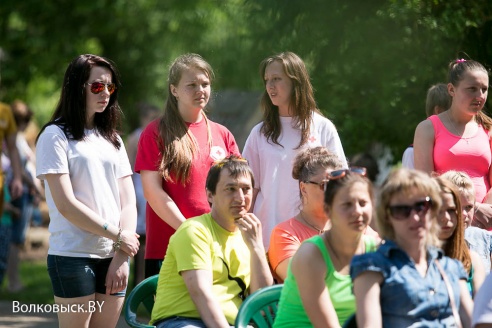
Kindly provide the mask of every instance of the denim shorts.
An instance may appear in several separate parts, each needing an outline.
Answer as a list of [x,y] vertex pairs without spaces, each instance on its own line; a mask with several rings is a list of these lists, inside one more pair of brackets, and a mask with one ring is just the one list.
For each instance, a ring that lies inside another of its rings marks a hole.
[[[176,316],[156,322],[153,324],[158,328],[206,328],[206,326],[204,322],[200,319],[191,318]],[[229,327],[233,327],[235,326],[231,326]]]
[[[96,293],[105,294],[106,290],[105,281],[109,266],[113,258],[98,259],[94,258],[72,257],[52,255],[48,255],[47,262],[48,272],[52,283],[54,295],[63,298],[73,298],[87,296]],[[127,289],[110,295],[115,296],[125,296]]]

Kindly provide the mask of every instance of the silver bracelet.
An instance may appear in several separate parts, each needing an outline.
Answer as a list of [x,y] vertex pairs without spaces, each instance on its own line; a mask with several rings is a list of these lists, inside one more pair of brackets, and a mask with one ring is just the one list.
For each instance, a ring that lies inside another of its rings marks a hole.
[[113,243],[113,249],[115,252],[121,249],[122,240],[121,235],[122,230],[120,227],[117,237],[117,241]]

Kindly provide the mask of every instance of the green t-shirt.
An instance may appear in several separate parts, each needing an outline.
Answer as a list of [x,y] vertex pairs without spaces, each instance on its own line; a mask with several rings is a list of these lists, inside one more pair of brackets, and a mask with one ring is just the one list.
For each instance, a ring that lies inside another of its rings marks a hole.
[[[340,326],[355,312],[356,308],[355,297],[352,291],[352,281],[350,275],[343,275],[336,272],[334,268],[328,252],[321,236],[318,235],[304,241],[315,244],[319,248],[327,267],[327,273],[325,278],[325,282],[328,289],[331,301],[337,314]],[[277,316],[274,323],[274,327],[290,327],[294,328],[301,327],[313,327],[305,311],[299,292],[298,286],[290,267],[291,263],[289,263],[287,275],[281,294]],[[371,252],[376,250],[376,244],[374,239],[368,236],[364,236],[364,240],[366,248],[366,252]]]
[[208,213],[203,215],[186,220],[171,237],[166,255],[161,268],[159,276],[156,299],[153,309],[150,323],[174,316],[180,316],[192,318],[200,318],[199,313],[190,296],[180,272],[190,270],[210,270],[213,274],[212,293],[219,303],[228,322],[233,325],[242,301],[239,295],[242,290],[237,281],[228,278],[228,273],[233,278],[240,278],[248,290],[250,283],[250,252],[243,239],[240,231],[230,232],[222,228]]

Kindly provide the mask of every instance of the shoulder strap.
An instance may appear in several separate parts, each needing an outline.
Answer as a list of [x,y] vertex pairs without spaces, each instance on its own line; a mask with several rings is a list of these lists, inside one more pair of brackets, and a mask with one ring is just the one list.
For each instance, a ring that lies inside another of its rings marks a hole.
[[324,239],[322,236],[324,235],[318,235],[308,240],[312,243],[318,247],[327,266],[327,275],[331,274],[330,273],[335,271],[334,267],[327,249],[326,248]]
[[455,319],[456,325],[458,328],[462,328],[461,320],[456,305],[454,297],[454,294],[450,283],[446,274],[442,268],[438,260],[439,259],[435,259],[435,262],[438,269],[439,270],[447,289],[449,296],[452,309],[452,312]]

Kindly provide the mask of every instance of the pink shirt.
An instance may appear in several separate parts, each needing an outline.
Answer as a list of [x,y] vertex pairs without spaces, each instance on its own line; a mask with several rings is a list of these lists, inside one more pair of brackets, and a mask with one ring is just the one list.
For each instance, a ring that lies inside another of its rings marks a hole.
[[437,115],[433,115],[428,119],[432,122],[435,132],[433,153],[434,169],[439,175],[450,170],[461,171],[467,173],[473,181],[475,188],[476,201],[481,202],[490,188],[489,177],[489,171],[492,160],[492,156],[488,133],[480,124],[476,134],[469,138],[462,138],[451,133],[446,128]]

